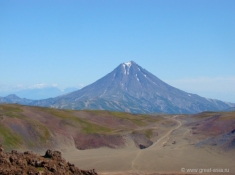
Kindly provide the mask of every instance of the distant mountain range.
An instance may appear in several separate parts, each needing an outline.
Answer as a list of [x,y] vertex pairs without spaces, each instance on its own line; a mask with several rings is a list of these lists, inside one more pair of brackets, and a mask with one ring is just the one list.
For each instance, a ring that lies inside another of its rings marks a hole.
[[5,97],[0,97],[0,103],[14,103],[19,104],[28,105],[34,101],[29,99],[23,98],[21,98],[15,95],[16,94],[11,94]]
[[72,92],[78,90],[78,88],[71,87],[66,89],[62,90],[56,87],[43,87],[41,88],[31,88],[15,91],[8,92],[2,93],[0,93],[0,96],[4,96],[12,94],[14,94],[19,97],[22,98],[30,99],[35,100],[45,99],[55,97]]
[[235,104],[201,97],[195,94],[185,92],[169,85],[164,82],[140,66],[132,61],[121,64],[111,72],[102,78],[91,84],[79,90],[69,93],[69,94],[43,100],[35,100],[28,101],[22,98],[23,102],[19,104],[24,104],[57,108],[76,109],[83,109],[121,111],[136,113],[196,113],[204,111],[218,111],[227,109],[235,106]]

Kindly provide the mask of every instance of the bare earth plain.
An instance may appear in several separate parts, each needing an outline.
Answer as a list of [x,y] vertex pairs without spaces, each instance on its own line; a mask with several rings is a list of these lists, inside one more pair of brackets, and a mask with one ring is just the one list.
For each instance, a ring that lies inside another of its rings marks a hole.
[[62,152],[62,156],[68,161],[74,164],[81,169],[95,169],[100,175],[150,175],[165,174],[169,175],[182,174],[224,174],[235,174],[235,112],[208,112],[191,115],[136,115],[104,111],[72,111],[14,105],[0,105],[0,141],[3,145],[5,149],[16,149],[20,151],[29,150],[43,153],[46,149],[51,148]]
[[69,150],[63,154],[67,159],[83,169],[89,169],[94,168],[101,174],[106,175],[110,174],[117,175],[128,174],[132,175],[136,174],[140,175],[149,174],[220,174],[235,174],[235,158],[234,160],[235,151],[231,150],[227,151],[220,148],[214,148],[207,145],[204,147],[195,147],[196,142],[197,143],[206,136],[194,134],[188,123],[186,117],[179,116],[175,115],[174,117],[170,116],[164,118],[170,119],[173,123],[169,126],[161,125],[157,125],[155,129],[158,130],[165,130],[158,137],[154,138],[154,143],[150,147],[143,149],[137,148],[133,142],[129,141],[125,148],[114,149],[106,148],[83,150]]

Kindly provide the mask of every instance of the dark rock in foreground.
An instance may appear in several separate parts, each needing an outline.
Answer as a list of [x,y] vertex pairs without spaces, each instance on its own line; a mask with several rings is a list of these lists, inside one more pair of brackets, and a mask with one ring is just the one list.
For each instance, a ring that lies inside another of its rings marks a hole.
[[58,151],[47,150],[44,156],[40,156],[31,152],[18,153],[17,151],[12,150],[12,152],[10,153],[3,152],[3,149],[0,149],[0,174],[3,175],[55,175],[53,174],[60,175],[97,175],[97,174],[94,169],[92,170],[87,171],[85,170],[81,170],[75,166],[75,165],[68,162],[66,162],[66,160],[61,157],[61,153]]

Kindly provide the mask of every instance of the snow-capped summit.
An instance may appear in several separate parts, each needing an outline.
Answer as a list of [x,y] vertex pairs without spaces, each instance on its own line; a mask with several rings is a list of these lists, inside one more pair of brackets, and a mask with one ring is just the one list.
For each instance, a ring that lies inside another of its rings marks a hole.
[[128,61],[130,62],[122,63],[125,65],[129,67],[132,65],[133,61]]
[[123,69],[125,75],[129,75],[129,71],[131,66],[133,65],[131,64],[136,64],[132,61],[128,61],[130,62],[122,63]]
[[154,113],[158,112],[171,113],[195,113],[204,111],[221,110],[231,107],[231,105],[218,100],[209,101],[204,98],[194,94],[188,93],[173,87],[167,84],[131,60],[130,62],[122,63],[111,72],[95,82],[79,90],[66,95],[50,99],[34,101],[32,105],[46,106],[58,108],[79,109],[97,109],[117,111],[125,111],[135,113]]

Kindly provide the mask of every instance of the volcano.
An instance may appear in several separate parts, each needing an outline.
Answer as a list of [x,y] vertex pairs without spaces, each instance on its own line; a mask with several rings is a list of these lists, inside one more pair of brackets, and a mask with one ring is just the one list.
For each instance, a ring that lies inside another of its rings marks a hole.
[[57,108],[73,109],[77,110],[79,109],[102,110],[121,111],[135,113],[196,113],[204,111],[216,111],[230,108],[234,104],[225,102],[218,100],[210,99],[201,97],[195,94],[185,92],[169,85],[158,78],[131,60],[130,62],[122,63],[111,72],[95,82],[81,89],[65,95],[54,98],[33,101],[30,105],[43,106]]

